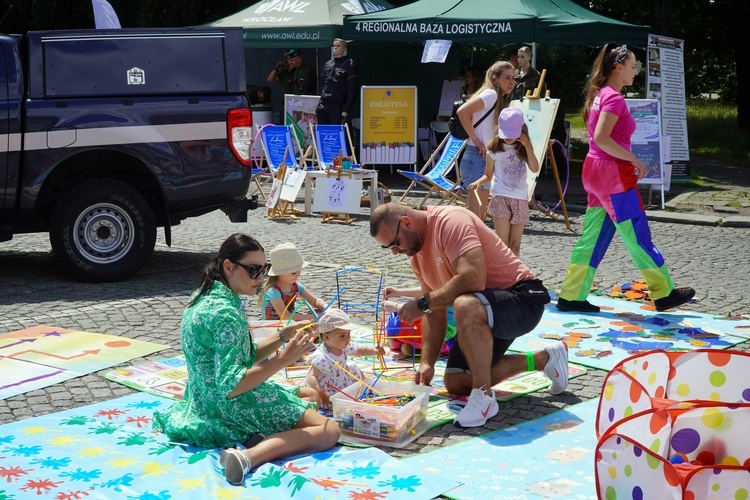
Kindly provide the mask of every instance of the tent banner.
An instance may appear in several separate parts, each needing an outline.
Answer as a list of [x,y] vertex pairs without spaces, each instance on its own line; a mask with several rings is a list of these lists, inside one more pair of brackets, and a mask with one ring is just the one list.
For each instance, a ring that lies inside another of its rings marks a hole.
[[376,21],[368,22],[356,21],[350,22],[345,20],[344,29],[344,37],[357,37],[361,39],[369,35],[388,34],[390,39],[413,41],[423,40],[427,38],[449,38],[453,41],[475,42],[477,36],[499,37],[498,42],[507,41],[517,41],[534,34],[534,19],[520,20],[453,21],[430,19],[411,21]]

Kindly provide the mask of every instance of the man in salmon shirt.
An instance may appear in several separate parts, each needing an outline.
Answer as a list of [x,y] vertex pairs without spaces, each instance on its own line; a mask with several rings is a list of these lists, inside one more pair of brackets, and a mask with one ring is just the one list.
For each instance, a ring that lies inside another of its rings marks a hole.
[[410,323],[422,317],[422,351],[420,365],[414,377],[414,383],[430,385],[446,328],[446,308],[453,305],[458,334],[448,359],[444,379],[446,389],[453,394],[470,394],[467,403],[453,423],[460,427],[480,427],[499,411],[492,385],[524,371],[543,370],[552,382],[549,393],[558,394],[568,388],[568,352],[564,341],[553,344],[540,351],[523,354],[505,354],[514,339],[533,330],[541,319],[545,304],[550,301],[546,288],[481,219],[465,208],[452,206],[431,206],[422,212],[396,203],[390,203],[378,206],[371,216],[370,233],[384,249],[411,257],[411,266],[421,285],[423,295],[403,305],[399,313],[400,319]]

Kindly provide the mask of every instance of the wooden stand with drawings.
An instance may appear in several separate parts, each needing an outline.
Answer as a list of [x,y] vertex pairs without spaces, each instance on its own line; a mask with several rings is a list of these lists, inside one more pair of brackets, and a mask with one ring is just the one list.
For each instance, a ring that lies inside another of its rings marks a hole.
[[[281,164],[277,170],[271,190],[265,204],[268,209],[266,217],[270,220],[295,220],[299,218],[298,215],[304,212],[303,210],[295,209],[293,205],[302,183],[298,181],[299,173],[302,173],[301,180],[304,180],[304,170],[296,170],[288,171],[286,162],[289,151],[289,147],[287,147]],[[300,160],[299,165],[305,165],[306,160],[312,149],[310,146]]]
[[[546,90],[546,96],[540,97],[546,75],[546,69],[542,69],[538,85],[533,91],[527,90],[526,94],[522,100],[511,103],[512,106],[521,108],[524,112],[526,123],[529,129],[530,137],[541,167],[546,154],[552,169],[560,199],[560,203],[567,229],[571,230],[562,188],[552,148],[554,141],[550,140],[551,131],[559,100],[550,98],[550,91]],[[533,207],[553,219],[558,220],[557,216],[549,208],[542,205],[534,199],[533,194],[539,173],[531,173],[529,170],[527,180],[529,187],[528,198]]]
[[[337,180],[341,180],[342,176],[351,180],[352,178],[352,172],[351,167],[346,170],[343,170],[342,165],[344,162],[343,150],[341,150],[338,159],[338,166],[335,160],[332,163],[326,170],[326,177],[330,178],[335,175]],[[323,217],[322,218],[321,223],[331,223],[335,222],[345,224],[349,224],[356,220],[356,218],[351,217],[349,213],[321,212]],[[338,168],[334,170],[330,167]]]

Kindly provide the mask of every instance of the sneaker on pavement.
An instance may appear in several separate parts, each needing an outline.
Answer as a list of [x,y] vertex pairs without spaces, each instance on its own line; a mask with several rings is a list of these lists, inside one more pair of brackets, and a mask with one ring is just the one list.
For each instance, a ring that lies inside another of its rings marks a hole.
[[494,391],[490,390],[490,395],[486,394],[483,388],[474,388],[471,392],[466,404],[454,421],[454,425],[461,428],[476,427],[484,425],[488,419],[496,415],[499,410]]
[[568,387],[568,350],[565,342],[561,341],[551,345],[545,346],[545,350],[548,354],[549,358],[544,368],[545,375],[553,382],[549,389],[549,393],[555,395],[562,393]]
[[557,309],[563,312],[591,312],[595,313],[600,312],[600,308],[594,305],[587,301],[577,301],[567,300],[559,297],[556,306]]
[[680,288],[674,288],[667,297],[654,300],[656,311],[662,312],[682,305],[690,301],[694,297],[695,293],[694,289],[687,287]]

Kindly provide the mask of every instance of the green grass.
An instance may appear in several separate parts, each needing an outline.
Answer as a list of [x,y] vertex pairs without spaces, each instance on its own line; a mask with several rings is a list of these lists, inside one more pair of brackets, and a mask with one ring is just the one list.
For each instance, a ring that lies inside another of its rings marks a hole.
[[741,132],[737,125],[737,107],[703,99],[688,101],[687,106],[688,139],[691,151],[708,153],[741,161],[750,162],[750,134]]
[[[735,106],[720,103],[713,100],[696,99],[687,101],[687,109],[688,141],[691,152],[706,153],[722,157],[746,162],[750,162],[750,133],[744,133],[737,127],[737,110]],[[570,121],[573,129],[586,130],[579,111],[566,113],[565,119]]]

